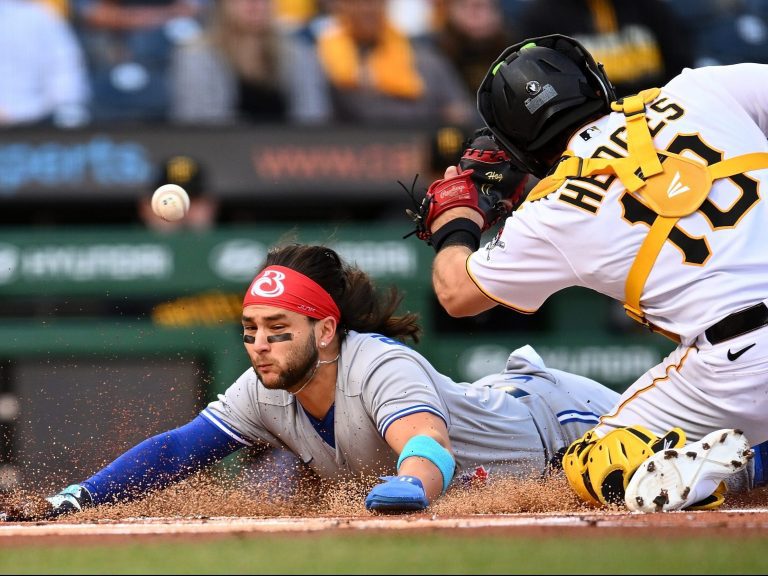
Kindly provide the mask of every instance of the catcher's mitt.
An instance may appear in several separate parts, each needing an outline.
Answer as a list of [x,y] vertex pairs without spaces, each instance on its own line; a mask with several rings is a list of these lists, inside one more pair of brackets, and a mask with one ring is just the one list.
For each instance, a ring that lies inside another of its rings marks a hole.
[[483,218],[484,223],[480,231],[487,230],[517,207],[521,203],[528,175],[519,171],[511,162],[507,153],[500,149],[490,134],[489,129],[478,129],[474,134],[471,140],[467,142],[458,166],[459,172],[457,176],[433,182],[420,202],[415,198],[413,190],[409,191],[415,208],[406,210],[407,214],[416,223],[415,235],[431,245],[431,225],[438,216],[447,210],[458,207],[468,207],[478,212]]
[[528,177],[511,163],[509,155],[498,146],[487,127],[476,131],[473,137],[468,143],[459,163],[460,172],[473,171],[471,179],[479,191],[478,204],[483,214],[485,223],[483,231],[488,229],[519,206],[523,199],[523,194]]
[[682,447],[685,443],[685,434],[680,428],[674,428],[659,438],[644,427],[637,425],[616,429],[602,438],[598,438],[593,431],[589,431],[581,438],[570,445],[564,455],[562,465],[569,484],[581,499],[593,505],[623,505],[625,491],[632,475],[643,462],[653,454],[665,449]]

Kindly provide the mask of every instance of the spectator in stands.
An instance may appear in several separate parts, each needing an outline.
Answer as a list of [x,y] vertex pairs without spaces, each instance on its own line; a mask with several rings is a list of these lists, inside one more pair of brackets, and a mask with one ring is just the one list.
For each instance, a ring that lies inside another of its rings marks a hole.
[[274,0],[274,13],[279,25],[289,29],[295,29],[305,26],[313,17],[317,16],[325,0]]
[[601,62],[616,88],[617,96],[624,96],[646,88],[663,85],[685,67],[693,67],[690,32],[685,21],[677,16],[665,0],[649,0],[642,2],[631,0],[532,0],[527,8],[521,11],[515,28],[528,38],[557,32],[576,38]]
[[54,9],[62,18],[69,19],[69,12],[70,8],[69,4],[69,0],[38,0]]
[[282,46],[286,40],[275,22],[272,0],[218,0],[204,34],[191,42],[178,45],[174,51],[170,71],[172,89],[170,117],[173,121],[187,123],[232,123],[236,121],[259,122],[282,122],[287,120],[288,98],[285,77],[281,71],[287,57]]
[[129,121],[155,121],[167,119],[169,103],[168,70],[172,48],[177,42],[184,41],[200,33],[201,21],[205,16],[208,0],[71,0],[74,21],[87,55],[92,83],[94,120],[100,122]]
[[335,0],[329,7],[329,15],[315,21],[305,30],[304,41],[294,43],[291,61],[302,65],[287,65],[296,90],[304,99],[297,111],[297,119],[306,122],[350,122],[387,125],[466,124],[474,121],[474,97],[466,89],[457,73],[446,59],[429,43],[410,39],[388,20],[386,0]]
[[[437,45],[460,75],[467,90],[472,94],[476,92],[487,71],[488,62],[493,62],[505,48],[514,43],[515,36],[511,31],[510,26],[505,22],[500,0],[445,0],[443,23],[436,37]],[[482,125],[482,120],[477,116],[477,126]]]
[[685,18],[692,29],[694,37],[694,46],[695,66],[723,65],[747,62],[768,63],[768,0],[676,0],[669,3],[681,18]]
[[89,86],[81,47],[67,21],[47,5],[35,0],[0,0],[0,126],[13,126],[43,124],[65,127],[80,126],[88,121]]
[[521,12],[528,7],[532,0],[499,0],[504,17],[508,24],[513,23],[517,20]]
[[444,0],[386,0],[387,18],[395,27],[411,39],[429,39],[434,33],[439,21],[439,16]]
[[[212,229],[216,224],[219,211],[219,201],[210,191],[207,175],[201,163],[197,160],[188,156],[176,155],[162,161],[159,166],[157,178],[153,189],[139,198],[138,207],[138,214],[141,220],[149,229],[164,233],[168,233],[183,229],[199,231],[206,231]],[[190,198],[190,207],[186,216],[179,221],[171,222],[162,219],[153,212],[151,206],[151,200],[154,190],[161,185],[170,183],[178,185],[185,189]]]

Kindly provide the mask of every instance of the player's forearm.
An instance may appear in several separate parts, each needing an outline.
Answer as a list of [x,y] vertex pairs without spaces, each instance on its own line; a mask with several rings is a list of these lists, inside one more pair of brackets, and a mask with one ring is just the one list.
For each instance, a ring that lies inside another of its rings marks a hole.
[[444,492],[452,480],[455,467],[448,431],[444,420],[430,411],[414,412],[396,420],[389,427],[386,434],[386,440],[399,455],[397,466],[397,477],[413,476],[421,480],[427,500],[431,502]]
[[206,466],[212,464],[237,450],[241,445],[215,427],[201,416],[199,416],[190,423],[174,430],[157,435],[144,441],[126,452],[111,463],[82,483],[92,495],[94,505],[132,499],[154,489],[162,488],[172,483],[179,481]]
[[435,501],[442,493],[443,489],[443,476],[439,468],[429,460],[425,458],[416,457],[412,457],[403,461],[402,465],[398,471],[398,476],[414,476],[420,479],[424,487],[425,493],[430,503]]
[[467,246],[448,246],[440,251],[436,256],[433,265],[432,281],[435,294],[441,305],[449,315],[456,317],[473,316],[493,307],[495,303],[483,295],[470,278],[466,270],[466,261],[472,252]]
[[[398,475],[381,477],[384,482],[373,487],[366,498],[366,508],[374,511],[395,513],[422,510],[448,489],[455,472],[455,461],[451,450],[445,423],[437,416],[423,412],[409,415],[397,420],[387,433],[387,442],[400,453],[397,464]],[[391,431],[396,423],[400,431]]]

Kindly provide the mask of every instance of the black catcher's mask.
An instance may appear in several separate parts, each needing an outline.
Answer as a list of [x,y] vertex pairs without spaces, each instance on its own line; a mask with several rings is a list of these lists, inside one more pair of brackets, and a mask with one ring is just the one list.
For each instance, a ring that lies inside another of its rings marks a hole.
[[610,111],[610,104],[615,98],[615,92],[603,69],[579,42],[565,35],[554,34],[525,40],[505,49],[491,67],[480,86],[477,96],[478,111],[500,145],[504,147],[521,170],[542,179],[558,158],[567,137],[578,127]]

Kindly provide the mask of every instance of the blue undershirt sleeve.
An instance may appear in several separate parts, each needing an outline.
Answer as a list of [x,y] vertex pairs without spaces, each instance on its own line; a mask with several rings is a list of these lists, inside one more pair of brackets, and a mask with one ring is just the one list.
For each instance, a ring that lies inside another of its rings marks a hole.
[[140,496],[151,490],[161,488],[183,479],[195,472],[222,459],[244,446],[199,414],[193,421],[179,428],[159,434],[144,441],[132,448],[82,483],[89,491],[95,504],[110,503],[130,500]]

